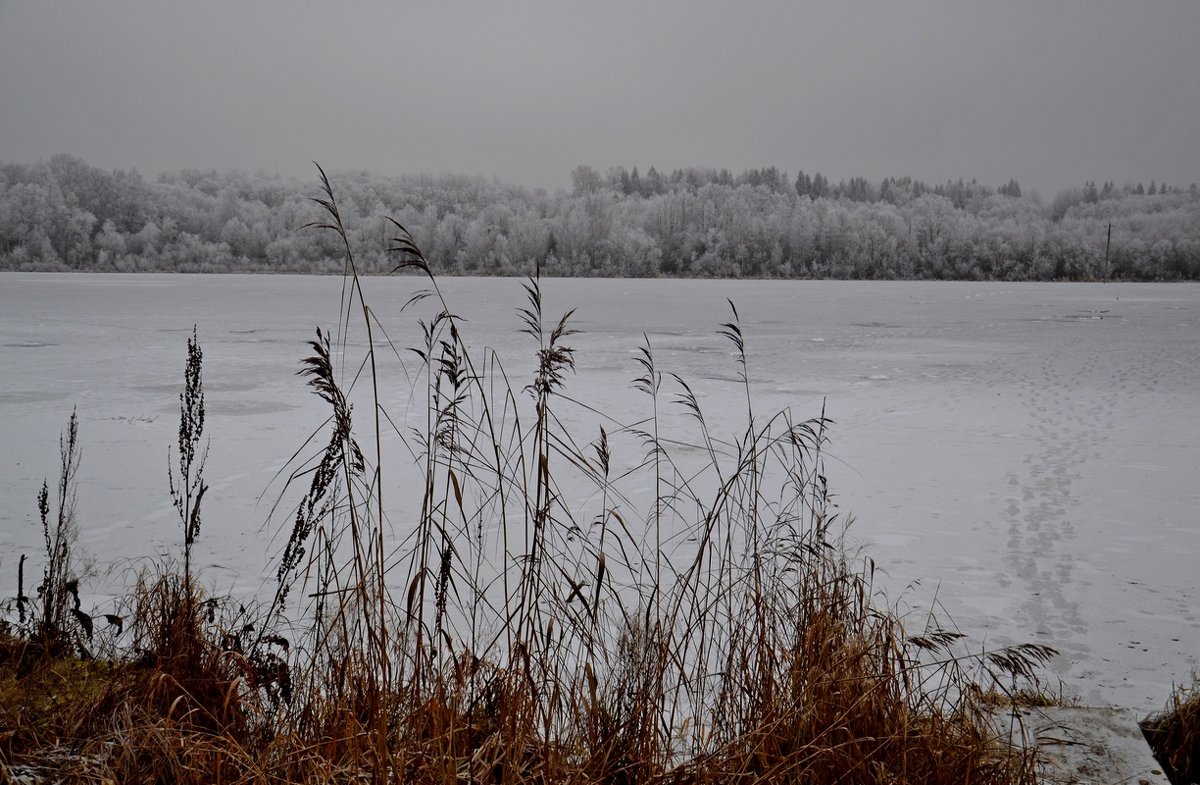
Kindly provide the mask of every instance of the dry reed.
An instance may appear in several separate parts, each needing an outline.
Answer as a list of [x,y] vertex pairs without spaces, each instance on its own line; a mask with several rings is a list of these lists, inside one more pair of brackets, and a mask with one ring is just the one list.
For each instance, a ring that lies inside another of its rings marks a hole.
[[1200,679],[1196,679],[1190,687],[1184,686],[1177,688],[1171,696],[1164,710],[1143,720],[1141,727],[1157,759],[1172,783],[1179,785],[1200,782]]

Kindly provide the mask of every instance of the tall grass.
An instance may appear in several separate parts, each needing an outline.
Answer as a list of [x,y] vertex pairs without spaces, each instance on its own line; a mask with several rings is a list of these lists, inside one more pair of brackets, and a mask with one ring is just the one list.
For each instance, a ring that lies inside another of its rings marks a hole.
[[76,489],[78,473],[82,458],[77,411],[72,410],[65,432],[59,438],[59,467],[56,491],[52,498],[48,481],[44,481],[37,497],[37,507],[44,545],[43,579],[36,587],[36,597],[26,596],[24,584],[24,557],[19,566],[16,602],[20,625],[29,635],[40,655],[54,657],[68,652],[86,656],[93,629],[92,617],[82,610],[79,587],[81,572],[77,557],[78,526],[76,516]]
[[201,502],[208,488],[202,477],[208,453],[207,442],[204,448],[200,448],[205,422],[205,405],[202,373],[203,355],[194,325],[192,337],[188,339],[183,390],[180,394],[180,421],[178,435],[178,472],[174,470],[168,452],[168,482],[173,504],[179,516],[184,535],[184,582],[187,587],[192,583],[191,561],[192,547],[201,530]]
[[1181,686],[1174,690],[1164,710],[1148,717],[1141,724],[1142,729],[1157,759],[1172,783],[1180,785],[1200,781],[1200,677],[1194,677],[1191,686]]
[[[188,782],[674,783],[760,782],[1033,783],[1033,757],[1000,745],[974,695],[1031,677],[1053,651],[1029,644],[973,657],[957,652],[958,636],[932,627],[910,636],[896,613],[876,601],[873,563],[845,550],[824,467],[830,421],[754,410],[751,347],[734,306],[717,332],[734,350],[746,410],[712,420],[683,376],[661,368],[649,338],[638,347],[631,385],[645,397],[645,414],[619,419],[591,409],[571,393],[573,313],[548,317],[539,278],[529,280],[516,325],[529,338],[533,369],[519,378],[491,350],[477,348],[409,232],[393,221],[395,267],[422,275],[427,283],[405,307],[420,312],[415,346],[404,350],[387,336],[364,292],[333,189],[322,171],[322,230],[337,233],[346,251],[341,316],[335,331],[318,330],[298,373],[329,412],[309,442],[320,449],[290,466],[288,536],[275,568],[278,588],[262,614],[225,607],[196,588],[190,565],[191,517],[206,487],[184,459],[185,438],[194,455],[201,428],[180,429],[180,473],[171,486],[185,526],[184,580],[159,569],[140,583],[131,610],[136,658],[124,658],[104,695],[80,698],[79,716],[106,718],[72,725],[101,763],[124,780]],[[199,362],[191,340],[181,421],[202,422]],[[420,479],[395,487],[382,458],[394,444],[408,448]],[[406,369],[412,406],[405,412],[385,410],[382,393],[401,382],[384,374],[399,363]],[[183,640],[197,652],[184,669],[173,656]],[[42,749],[29,739],[14,754]]]

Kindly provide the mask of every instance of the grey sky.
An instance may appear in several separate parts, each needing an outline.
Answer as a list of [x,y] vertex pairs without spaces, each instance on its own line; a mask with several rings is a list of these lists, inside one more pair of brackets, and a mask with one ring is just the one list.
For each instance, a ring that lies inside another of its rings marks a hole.
[[823,172],[832,179],[912,175],[933,183],[962,176],[998,185],[1013,177],[1046,196],[1086,180],[1200,182],[1200,1],[1057,0],[830,2],[428,2],[16,2],[0,0],[0,160],[28,163],[67,151],[105,168],[139,168],[146,173],[186,167],[259,169],[309,176],[314,158],[328,168],[364,168],[383,173],[450,171],[488,174],[535,186],[567,186],[574,165],[674,168],[691,165],[739,169],[766,165]]

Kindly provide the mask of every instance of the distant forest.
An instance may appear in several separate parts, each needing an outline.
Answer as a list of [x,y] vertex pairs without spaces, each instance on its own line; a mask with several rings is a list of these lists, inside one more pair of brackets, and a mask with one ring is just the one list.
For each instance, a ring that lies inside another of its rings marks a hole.
[[[572,173],[572,188],[551,193],[478,177],[448,175],[385,177],[357,171],[330,174],[362,272],[390,272],[388,215],[408,228],[439,274],[528,275],[539,265],[544,276],[1002,279],[1094,279],[1171,280],[1200,278],[1200,194],[1195,186],[1091,183],[1059,193],[1048,205],[1012,180],[996,188],[961,180],[931,186],[909,177],[870,181],[860,177],[834,183],[819,173],[790,175],[773,167],[742,172],[691,168],[669,172],[579,167]],[[323,217],[311,198],[319,194],[318,183],[257,173],[182,170],[147,180],[136,171],[103,171],[72,155],[30,165],[0,163],[0,269],[31,270],[332,273],[342,271],[342,253],[334,234],[302,227]]]

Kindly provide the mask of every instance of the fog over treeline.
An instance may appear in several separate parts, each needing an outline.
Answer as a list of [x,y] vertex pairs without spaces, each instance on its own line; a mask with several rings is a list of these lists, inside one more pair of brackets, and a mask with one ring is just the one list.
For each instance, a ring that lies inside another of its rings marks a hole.
[[[1195,185],[1093,182],[1059,193],[1048,204],[1013,180],[996,186],[959,181],[930,185],[913,178],[831,180],[817,171],[789,174],[772,166],[740,173],[698,167],[667,172],[618,167],[603,171],[580,165],[572,173],[572,190],[551,193],[478,177],[451,175],[381,176],[362,171],[330,173],[361,271],[387,273],[393,266],[385,251],[393,234],[387,216],[407,226],[439,274],[527,275],[539,264],[543,275],[582,276],[1018,279],[1046,280],[1102,278],[1147,280],[1200,279],[1200,196]],[[147,179],[135,171],[105,171],[68,154],[30,165],[0,163],[0,269],[33,270],[328,273],[342,270],[342,249],[334,234],[302,227],[324,217],[310,198],[319,194],[319,183],[258,173],[182,170]]]

